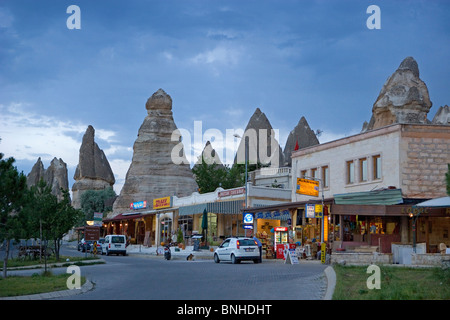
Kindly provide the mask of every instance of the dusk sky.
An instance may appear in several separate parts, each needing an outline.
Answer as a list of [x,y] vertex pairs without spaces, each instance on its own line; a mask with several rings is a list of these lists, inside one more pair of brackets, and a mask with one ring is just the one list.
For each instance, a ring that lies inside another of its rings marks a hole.
[[[321,143],[360,132],[364,121],[370,121],[373,105],[384,83],[406,57],[413,56],[419,65],[420,77],[427,85],[433,105],[427,118],[431,120],[439,107],[450,104],[450,1],[312,0],[295,1],[281,0],[221,0],[86,1],[76,0],[0,0],[0,152],[15,158],[17,168],[27,174],[40,156],[46,169],[54,157],[61,158],[67,163],[71,189],[83,134],[90,124],[96,129],[96,141],[108,158],[117,181],[115,191],[119,193],[132,158],[132,150],[139,128],[147,114],[144,103],[160,87],[172,97],[174,119],[177,127],[193,133],[195,121],[201,121],[202,132],[213,129],[224,134],[227,129],[244,129],[256,108],[265,113],[274,129],[279,130],[279,143],[283,149],[289,133],[304,115],[313,130],[323,130],[319,138]],[[380,7],[380,29],[369,29],[365,23],[373,14],[365,12],[371,4]],[[71,4],[80,7],[80,29],[69,29],[66,22],[73,14],[65,12]],[[202,145],[192,145],[198,152],[207,141],[202,141]]]

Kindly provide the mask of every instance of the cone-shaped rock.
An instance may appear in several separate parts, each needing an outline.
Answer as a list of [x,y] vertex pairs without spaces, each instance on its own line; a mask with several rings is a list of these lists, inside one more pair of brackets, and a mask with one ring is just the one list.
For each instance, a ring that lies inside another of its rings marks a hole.
[[245,130],[244,135],[241,139],[235,159],[233,163],[245,163],[245,141],[248,140],[248,160],[250,164],[260,164],[264,166],[270,165],[274,167],[278,167],[284,165],[284,156],[278,142],[275,138],[275,133],[269,121],[264,113],[258,108],[257,108],[249,121]]
[[432,105],[426,84],[419,78],[419,70],[417,62],[412,57],[408,57],[402,61],[399,67],[387,80],[373,106],[372,113],[372,117],[369,123],[363,126],[363,131],[375,129],[381,127],[395,123],[427,123],[427,115]]
[[46,170],[44,167],[40,156],[30,172],[27,177],[27,183],[28,187],[37,185],[41,178],[46,182],[47,186],[51,186],[51,193],[56,196],[59,200],[63,200],[63,193],[60,189],[69,190],[68,183],[68,175],[67,164],[61,159],[54,158],[51,162],[50,166]]
[[206,145],[205,146],[194,167],[202,163],[202,157],[206,164],[210,165],[215,164],[218,166],[223,166],[223,165],[218,154],[215,149],[214,150],[210,141],[207,141]]
[[447,105],[443,106],[441,106],[436,113],[432,121],[433,124],[446,125],[450,125],[450,107]]
[[141,201],[147,201],[151,206],[153,199],[168,196],[186,196],[199,189],[184,153],[183,146],[181,142],[181,136],[174,122],[172,111],[172,98],[160,88],[148,99],[146,106],[148,114],[144,120],[138,132],[138,136],[134,144],[132,162],[128,170],[125,182],[120,194],[114,203],[112,216],[128,211],[131,203]]
[[81,146],[79,152],[79,161],[74,176],[75,183],[72,185],[73,200],[72,204],[74,208],[81,208],[81,196],[84,191],[91,190],[101,190],[114,185],[115,181],[114,175],[107,159],[103,151],[99,147],[95,141],[95,131],[93,127],[89,125],[83,137]]
[[284,150],[284,157],[286,166],[291,166],[292,162],[291,155],[295,148],[297,143],[299,149],[319,144],[319,142],[316,135],[309,125],[305,118],[306,117],[301,117],[301,118],[296,127],[290,133],[287,139]]

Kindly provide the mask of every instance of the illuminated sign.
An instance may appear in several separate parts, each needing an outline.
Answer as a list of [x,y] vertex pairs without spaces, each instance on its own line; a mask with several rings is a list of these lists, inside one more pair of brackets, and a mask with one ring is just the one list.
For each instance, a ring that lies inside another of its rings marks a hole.
[[130,209],[134,209],[134,210],[138,209],[147,208],[147,201],[140,201],[138,202],[130,203]]
[[254,220],[253,214],[251,213],[244,213],[243,218],[243,223],[248,224],[253,224]]
[[306,195],[318,197],[319,195],[319,181],[311,180],[307,179],[297,178],[297,184],[296,193]]
[[310,205],[312,204],[306,204],[306,211],[305,209],[306,218],[315,218],[315,206],[314,204]]
[[168,196],[169,197],[158,198],[153,200],[153,209],[157,209],[170,208],[172,205],[172,197]]

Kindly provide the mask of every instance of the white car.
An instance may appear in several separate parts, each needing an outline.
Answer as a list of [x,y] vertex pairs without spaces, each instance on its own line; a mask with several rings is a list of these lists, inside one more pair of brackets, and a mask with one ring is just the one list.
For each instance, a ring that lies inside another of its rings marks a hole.
[[243,260],[251,260],[255,263],[260,263],[261,259],[260,252],[257,243],[254,239],[245,237],[238,237],[236,238],[227,238],[215,251],[214,256],[214,260],[217,264],[222,261],[231,261],[233,264],[238,263]]
[[112,253],[117,254],[121,254],[126,255],[126,239],[125,235],[107,235],[103,244],[102,245],[102,255],[104,254],[109,255]]

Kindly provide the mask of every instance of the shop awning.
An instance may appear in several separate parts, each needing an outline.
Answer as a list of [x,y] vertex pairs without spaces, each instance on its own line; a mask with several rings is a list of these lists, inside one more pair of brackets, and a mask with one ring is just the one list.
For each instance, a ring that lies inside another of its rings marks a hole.
[[103,219],[103,222],[110,222],[117,221],[134,219],[140,216],[142,214],[140,213],[123,213],[115,216],[115,217]]
[[232,201],[212,202],[207,203],[191,205],[187,206],[179,207],[178,215],[180,216],[198,214],[202,214],[205,209],[208,213],[223,214],[240,214],[244,204],[244,200],[236,200]]
[[382,189],[365,192],[360,192],[341,194],[335,194],[334,197],[335,204],[352,205],[392,205],[404,203],[403,202],[402,192],[401,189]]
[[420,207],[431,207],[446,208],[450,208],[450,196],[448,196],[446,197],[436,198],[416,204],[415,206]]

